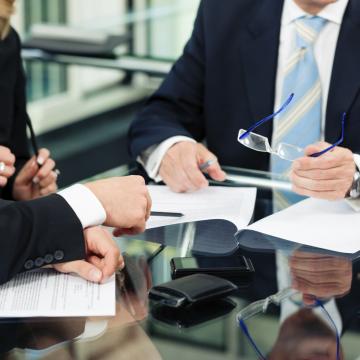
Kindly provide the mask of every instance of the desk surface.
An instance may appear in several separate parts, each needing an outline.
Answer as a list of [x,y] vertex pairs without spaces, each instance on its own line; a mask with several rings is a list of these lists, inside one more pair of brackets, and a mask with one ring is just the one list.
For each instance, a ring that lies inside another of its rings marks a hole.
[[[24,319],[0,323],[0,344],[1,358],[12,359],[193,359],[258,359],[236,322],[236,313],[252,302],[264,298],[276,292],[278,287],[275,253],[270,247],[265,251],[243,250],[234,237],[234,226],[224,221],[215,220],[188,224],[176,225],[150,230],[139,236],[120,238],[116,240],[126,257],[127,271],[117,274],[117,315],[111,318],[47,319]],[[164,309],[149,303],[147,294],[150,287],[170,280],[170,259],[174,257],[197,256],[216,253],[228,257],[244,254],[252,259],[256,272],[254,280],[228,299],[180,313]],[[330,327],[310,310],[299,309],[294,299],[281,307],[276,306],[248,320],[247,325],[257,344],[264,354],[269,354],[275,346],[275,359],[308,359],[311,351],[318,355],[317,359],[334,359],[335,336]],[[306,265],[301,271],[307,286],[324,290],[327,305],[336,323],[342,327],[341,341],[345,359],[360,359],[360,284],[359,267],[356,260],[311,251],[298,255]],[[283,189],[288,186],[282,178],[272,182],[269,174],[241,169],[228,169],[229,186],[257,185],[259,189],[254,218],[258,219],[270,214],[273,208],[271,191],[272,186]],[[97,176],[102,177],[124,175],[134,171],[130,166],[124,166]]]

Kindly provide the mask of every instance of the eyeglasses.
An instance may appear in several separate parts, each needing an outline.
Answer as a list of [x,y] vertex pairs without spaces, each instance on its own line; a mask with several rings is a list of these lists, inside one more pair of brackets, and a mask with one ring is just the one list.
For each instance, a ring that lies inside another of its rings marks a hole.
[[[276,155],[285,160],[289,161],[293,161],[303,156],[304,156],[304,149],[297,146],[285,143],[279,143],[275,149],[272,149],[268,138],[264,136],[252,132],[255,128],[272,119],[285,110],[295,96],[291,94],[279,110],[257,122],[247,130],[241,129],[239,131],[237,140],[243,145],[255,151],[265,152]],[[319,157],[342,143],[344,139],[344,129],[346,116],[346,112],[342,114],[342,131],[339,140],[335,143],[322,151],[312,154],[311,157]]]
[[[267,309],[270,304],[280,305],[282,301],[293,296],[297,295],[301,293],[291,288],[285,288],[277,293],[270,296],[264,299],[256,301],[252,303],[240,311],[236,316],[236,320],[239,326],[252,346],[258,357],[262,360],[266,360],[266,358],[261,351],[250,334],[249,330],[245,323],[245,321],[259,313],[265,313]],[[326,309],[323,304],[319,299],[315,299],[315,304],[322,309],[332,325],[335,331],[336,339],[336,360],[340,360],[340,336],[334,321]]]

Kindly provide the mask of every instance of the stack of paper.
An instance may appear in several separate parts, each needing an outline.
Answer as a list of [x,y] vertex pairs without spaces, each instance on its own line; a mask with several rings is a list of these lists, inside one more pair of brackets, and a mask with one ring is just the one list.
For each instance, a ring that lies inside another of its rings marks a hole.
[[360,235],[359,231],[360,213],[354,211],[346,201],[330,201],[314,199],[311,198],[303,201],[275,214],[265,218],[249,226],[247,229],[294,242],[323,249],[344,253],[354,253],[360,251]]
[[0,317],[41,317],[45,316],[54,317],[67,316],[65,317],[98,316],[111,316],[115,315],[115,275],[106,283],[101,285],[89,282],[77,276],[68,274],[62,274],[50,269],[42,269],[21,274],[0,287]]
[[153,211],[164,212],[173,212],[185,214],[182,218],[159,217],[150,217],[147,225],[147,229],[168,225],[189,222],[214,219],[218,219],[227,220],[235,224],[238,230],[248,225],[253,214],[256,197],[256,188],[214,187],[209,187],[193,193],[174,193],[166,186],[147,186],[153,202]]

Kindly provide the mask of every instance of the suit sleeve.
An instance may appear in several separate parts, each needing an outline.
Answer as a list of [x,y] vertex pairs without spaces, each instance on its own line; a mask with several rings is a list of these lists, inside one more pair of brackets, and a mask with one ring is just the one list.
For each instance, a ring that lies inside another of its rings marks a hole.
[[0,269],[0,283],[4,283],[19,273],[47,265],[83,259],[85,258],[85,249],[82,225],[70,206],[61,196],[55,194],[50,196],[26,202],[7,202],[0,200],[0,232],[1,236]]
[[130,152],[133,157],[137,157],[145,150],[151,146],[159,143],[173,136],[185,136],[193,138],[200,142],[204,137],[203,105],[204,89],[204,80],[205,72],[204,68],[205,54],[205,50],[203,24],[203,7],[201,3],[192,35],[185,48],[183,54],[173,67],[171,71],[159,89],[148,101],[143,110],[137,117],[131,127],[129,133],[129,144]]
[[12,28],[16,38],[17,47],[16,58],[14,59],[16,75],[16,80],[14,97],[14,108],[12,128],[9,142],[11,150],[16,157],[16,172],[14,176],[9,179],[8,185],[4,188],[3,197],[7,199],[12,199],[12,193],[13,183],[16,176],[21,169],[30,158],[27,135],[26,131],[27,127],[26,121],[28,117],[28,114],[26,108],[26,86],[25,75],[22,63],[21,54],[21,46],[20,39],[17,33]]

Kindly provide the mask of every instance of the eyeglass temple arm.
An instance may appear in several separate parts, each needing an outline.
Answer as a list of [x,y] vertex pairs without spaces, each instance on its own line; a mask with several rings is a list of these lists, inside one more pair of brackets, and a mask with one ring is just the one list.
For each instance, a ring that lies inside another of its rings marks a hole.
[[257,122],[248,129],[245,133],[241,135],[239,139],[241,140],[248,136],[250,132],[251,132],[256,128],[266,122],[270,120],[276,116],[280,113],[285,110],[285,108],[289,105],[292,100],[294,96],[294,93],[292,93],[285,102],[280,108],[279,110],[278,110],[274,113],[268,116]]
[[331,150],[342,143],[344,140],[344,130],[346,117],[346,113],[344,111],[342,118],[342,130],[340,139],[335,143],[327,148],[321,151],[310,155],[312,157],[318,157],[322,155]]

